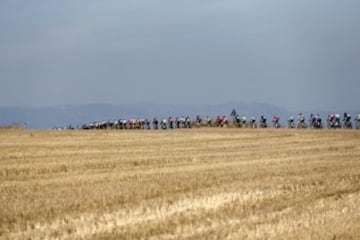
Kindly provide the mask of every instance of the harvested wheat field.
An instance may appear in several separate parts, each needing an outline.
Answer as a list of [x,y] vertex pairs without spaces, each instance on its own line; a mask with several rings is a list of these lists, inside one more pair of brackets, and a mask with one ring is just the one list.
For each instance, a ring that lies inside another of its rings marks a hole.
[[200,129],[164,131],[41,131],[2,129],[0,133],[0,239],[360,239],[360,131],[349,130],[233,129]]

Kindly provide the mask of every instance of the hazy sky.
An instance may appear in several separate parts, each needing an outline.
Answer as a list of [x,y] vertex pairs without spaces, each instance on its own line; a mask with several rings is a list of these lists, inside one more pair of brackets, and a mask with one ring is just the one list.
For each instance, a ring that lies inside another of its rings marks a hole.
[[244,102],[262,102],[276,104],[291,110],[302,109],[359,109],[360,71],[360,0],[303,0],[299,1],[279,0],[150,0],[78,0],[31,0],[0,0],[0,106],[34,106],[97,103],[111,103],[115,104],[144,102],[189,104],[220,103],[237,101]]

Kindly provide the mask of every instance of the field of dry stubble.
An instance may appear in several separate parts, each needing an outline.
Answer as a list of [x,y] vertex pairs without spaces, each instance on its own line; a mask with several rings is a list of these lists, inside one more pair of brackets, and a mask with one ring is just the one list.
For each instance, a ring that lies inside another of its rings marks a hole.
[[346,130],[232,129],[217,129],[216,128],[167,131],[62,131],[0,130],[0,239],[37,239],[48,238],[71,239],[179,239],[334,239],[360,239],[360,131]]

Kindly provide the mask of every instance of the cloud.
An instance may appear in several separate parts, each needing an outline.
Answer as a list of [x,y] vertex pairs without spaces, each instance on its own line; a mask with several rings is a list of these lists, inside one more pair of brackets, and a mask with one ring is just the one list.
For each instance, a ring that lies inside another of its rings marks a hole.
[[[356,107],[355,99],[349,97],[338,100],[337,95],[346,96],[345,92],[352,92],[360,86],[354,79],[359,79],[360,47],[360,31],[357,26],[360,18],[357,12],[360,2],[352,1],[311,1],[291,2],[283,0],[247,1],[159,1],[91,1],[75,1],[48,2],[38,5],[33,3],[9,1],[1,2],[0,13],[0,77],[2,85],[0,96],[0,103],[31,103],[35,105],[45,101],[49,104],[100,102],[139,102],[144,100],[157,102],[166,101],[175,103],[186,94],[185,103],[237,101],[269,102],[289,108],[308,108],[312,105],[329,108],[348,104]],[[63,94],[57,94],[51,86],[58,86]],[[36,86],[42,86],[43,92]]]

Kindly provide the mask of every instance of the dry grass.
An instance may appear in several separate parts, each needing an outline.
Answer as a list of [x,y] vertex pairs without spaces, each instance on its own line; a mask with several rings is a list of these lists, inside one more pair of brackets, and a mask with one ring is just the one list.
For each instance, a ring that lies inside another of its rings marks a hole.
[[180,239],[360,239],[360,131],[342,130],[235,129],[202,129],[167,131],[36,131],[10,129],[0,129],[0,239]]

